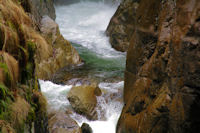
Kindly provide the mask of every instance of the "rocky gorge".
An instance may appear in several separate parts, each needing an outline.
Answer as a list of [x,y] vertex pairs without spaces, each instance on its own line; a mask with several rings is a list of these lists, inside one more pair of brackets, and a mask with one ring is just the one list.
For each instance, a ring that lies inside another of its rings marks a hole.
[[200,121],[199,117],[200,105],[200,95],[199,91],[200,79],[199,67],[200,53],[200,0],[121,0],[123,1],[104,0],[0,0],[0,133],[104,133],[196,133],[200,132]]

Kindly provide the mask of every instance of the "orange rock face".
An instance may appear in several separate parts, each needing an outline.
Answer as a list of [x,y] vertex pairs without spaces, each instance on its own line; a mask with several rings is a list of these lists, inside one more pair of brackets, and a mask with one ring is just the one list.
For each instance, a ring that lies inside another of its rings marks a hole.
[[124,98],[125,104],[117,126],[117,133],[185,133],[200,132],[200,116],[198,112],[200,111],[200,95],[199,91],[200,85],[200,10],[200,0],[179,0],[175,1],[141,0],[136,13],[136,22],[133,23],[135,28],[130,44],[127,55],[127,62],[125,76]]

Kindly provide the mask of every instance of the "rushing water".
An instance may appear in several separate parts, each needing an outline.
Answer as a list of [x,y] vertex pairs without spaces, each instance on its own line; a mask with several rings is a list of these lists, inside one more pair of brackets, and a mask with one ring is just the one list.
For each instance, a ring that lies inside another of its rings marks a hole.
[[[99,86],[103,92],[103,96],[97,97],[98,104],[97,108],[100,107],[105,111],[105,120],[89,121],[84,117],[75,113],[71,116],[78,122],[80,126],[84,122],[88,123],[92,128],[94,133],[114,133],[117,121],[121,112],[122,106],[122,91],[124,83],[122,78],[117,79],[116,77],[123,77],[123,74],[125,66],[125,53],[122,53],[115,50],[110,46],[108,39],[105,35],[105,31],[108,24],[110,20],[117,8],[117,4],[112,4],[105,1],[107,0],[95,0],[91,1],[83,0],[68,0],[68,5],[56,5],[56,22],[59,24],[60,30],[63,36],[72,43],[79,53],[83,61],[85,62],[82,68],[83,69],[82,73],[89,74],[89,73],[95,77],[101,78],[105,78],[116,79],[113,84],[102,80]],[[44,81],[40,80],[40,83],[42,91],[47,98],[49,104],[49,108],[55,110],[61,110],[65,111],[70,106],[69,102],[66,97],[67,93],[71,89],[72,85],[60,85],[54,84],[49,81]],[[76,71],[77,74],[80,71]]]
[[[88,123],[91,127],[93,131],[93,133],[115,133],[115,129],[116,127],[117,121],[121,112],[122,106],[122,102],[123,101],[117,100],[122,98],[122,91],[124,83],[123,81],[116,83],[100,83],[99,86],[100,88],[103,92],[102,96],[97,97],[98,104],[97,109],[98,107],[102,108],[105,113],[106,120],[91,121],[87,120],[84,116],[79,115],[75,113],[70,116],[75,119],[78,123],[81,126],[83,122],[84,122]],[[46,81],[40,80],[41,89],[43,93],[46,97],[49,105],[49,109],[47,110],[53,110],[66,111],[66,108],[70,106],[70,104],[67,98],[66,99],[67,94],[71,88],[73,86],[67,85],[56,85],[49,81]],[[120,94],[114,98],[112,98],[108,95],[112,94],[116,94],[116,93]],[[107,93],[104,92],[108,91],[107,92]],[[118,93],[120,92],[121,94]]]

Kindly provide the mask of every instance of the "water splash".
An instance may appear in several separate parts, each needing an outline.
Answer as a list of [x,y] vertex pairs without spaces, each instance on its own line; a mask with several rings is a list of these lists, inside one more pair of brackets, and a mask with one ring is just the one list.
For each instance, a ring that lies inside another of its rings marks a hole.
[[[83,116],[78,114],[74,112],[71,116],[71,117],[77,121],[80,126],[85,122],[89,124],[93,130],[94,133],[115,133],[116,124],[121,112],[123,104],[122,102],[116,100],[109,97],[109,94],[115,93],[122,89],[124,85],[123,81],[116,83],[100,83],[99,86],[103,92],[102,96],[98,97],[97,96],[98,107],[96,108],[100,108],[104,111],[105,115],[105,119],[103,121],[101,117],[102,113],[101,111],[98,112],[98,116],[100,120],[94,121],[90,121]],[[41,90],[46,97],[47,99],[49,108],[54,111],[66,111],[67,107],[70,107],[70,104],[67,98],[66,99],[67,94],[71,88],[73,86],[69,85],[58,85],[48,81],[39,80],[40,86],[41,86]],[[119,92],[119,95],[122,99],[122,95],[121,97]]]
[[108,5],[101,1],[102,2],[83,1],[85,2],[80,2],[64,6],[56,6],[56,15],[57,17],[56,22],[59,24],[61,32],[64,36],[66,38],[70,41],[74,43],[80,44],[85,47],[94,52],[98,55],[102,57],[111,58],[116,58],[121,57],[126,55],[113,49],[109,43],[108,37],[106,37],[105,33],[104,33],[110,20],[117,8],[117,5]]

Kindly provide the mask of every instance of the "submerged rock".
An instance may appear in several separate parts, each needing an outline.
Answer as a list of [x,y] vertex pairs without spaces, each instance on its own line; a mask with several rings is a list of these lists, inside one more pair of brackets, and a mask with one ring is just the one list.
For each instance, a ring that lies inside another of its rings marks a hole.
[[96,95],[100,96],[99,95],[101,94],[101,90],[97,86],[91,85],[84,85],[82,86],[72,87],[72,88],[69,92],[67,96],[68,99],[73,109],[78,113],[86,116],[88,119],[93,120],[97,120],[98,118],[97,109],[96,111],[97,100]]
[[199,122],[200,124],[200,117],[199,113],[200,107],[199,91],[200,85],[200,72],[199,70],[200,66],[199,62],[200,58],[200,39],[199,35],[200,11],[200,0],[194,0],[162,1],[156,0],[141,0],[138,8],[136,12],[136,23],[132,24],[137,28],[132,37],[127,55],[127,61],[125,75],[124,100],[125,104],[117,126],[117,133],[189,133],[200,132]]
[[81,133],[81,129],[75,120],[74,120],[68,115],[64,113],[58,112],[56,114],[52,115],[51,116],[49,119],[49,133]]
[[82,133],[93,133],[92,128],[88,125],[90,124],[84,123],[83,123],[81,127]]

